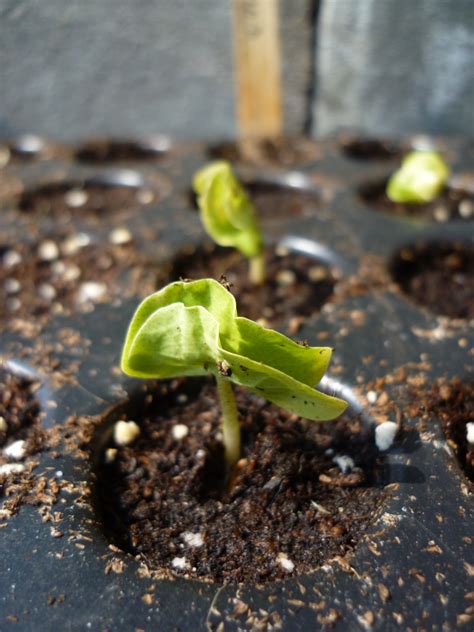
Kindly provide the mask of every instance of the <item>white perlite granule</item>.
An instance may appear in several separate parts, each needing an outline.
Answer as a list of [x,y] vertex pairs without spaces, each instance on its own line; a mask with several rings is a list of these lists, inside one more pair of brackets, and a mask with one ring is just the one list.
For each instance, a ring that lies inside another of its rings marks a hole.
[[367,395],[367,399],[370,404],[374,404],[376,402],[377,398],[377,394],[375,391],[371,390],[372,391],[368,391]]
[[12,463],[8,463],[10,464],[6,464],[0,465],[0,475],[2,474],[6,475],[14,473],[19,473],[23,472],[25,468],[25,464]]
[[113,244],[120,245],[125,244],[131,241],[132,235],[128,229],[119,227],[110,232],[109,238]]
[[4,266],[8,268],[13,267],[17,265],[22,261],[22,257],[19,253],[14,250],[8,250],[3,256],[2,262]]
[[295,567],[294,563],[289,559],[285,553],[279,553],[277,557],[278,562],[285,571],[289,572],[293,572],[293,571]]
[[118,445],[122,447],[130,445],[140,434],[140,428],[136,422],[132,421],[120,421],[115,424],[113,434],[114,438],[114,442]]
[[466,432],[467,442],[471,444],[471,445],[474,444],[474,422],[468,422],[466,426]]
[[38,256],[41,260],[46,261],[53,261],[58,258],[60,253],[59,249],[57,245],[54,241],[50,240],[45,240],[39,245],[38,250]]
[[108,464],[112,463],[115,459],[118,451],[116,448],[108,448],[105,452],[105,462]]
[[84,282],[80,285],[77,295],[77,299],[79,303],[84,303],[88,301],[93,301],[98,299],[105,294],[106,290],[106,285],[103,283],[90,281]]
[[181,536],[185,542],[189,547],[196,548],[200,547],[204,544],[204,540],[202,534],[200,533],[184,532]]
[[3,449],[3,453],[7,458],[11,458],[16,460],[20,460],[24,458],[26,454],[26,444],[25,440],[17,440],[9,445]]
[[387,421],[382,423],[375,428],[375,442],[379,450],[384,451],[389,449],[392,445],[394,441],[396,435],[398,431],[398,426],[395,422]]
[[78,233],[68,237],[62,242],[61,247],[62,252],[66,255],[71,255],[75,254],[82,248],[88,245],[91,240],[89,235],[85,233]]
[[185,570],[188,565],[187,561],[185,557],[176,557],[172,559],[171,564],[173,568],[180,570]]
[[84,205],[88,200],[88,194],[84,190],[78,189],[72,189],[66,193],[64,197],[67,205],[72,208],[78,208]]
[[172,427],[172,434],[174,439],[176,440],[180,440],[187,436],[189,432],[189,427],[184,424],[177,424]]
[[343,474],[349,472],[354,469],[355,465],[354,460],[350,456],[346,455],[338,455],[332,458],[333,462],[337,464]]

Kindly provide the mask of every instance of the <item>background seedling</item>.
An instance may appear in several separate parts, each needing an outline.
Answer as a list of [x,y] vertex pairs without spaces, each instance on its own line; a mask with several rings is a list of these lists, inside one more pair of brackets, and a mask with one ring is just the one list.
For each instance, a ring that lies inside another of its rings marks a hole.
[[145,299],[132,318],[126,338],[121,361],[122,370],[129,375],[142,378],[169,378],[181,376],[199,376],[210,374],[215,376],[222,413],[223,439],[227,464],[230,468],[239,459],[241,449],[240,428],[237,408],[231,384],[235,383],[297,415],[312,420],[330,420],[341,414],[348,405],[344,401],[317,391],[313,386],[321,380],[327,368],[332,352],[331,348],[302,346],[279,333],[262,327],[253,321],[237,316],[235,298],[217,281],[204,279],[192,282],[175,282]]
[[388,197],[394,202],[403,203],[423,204],[434,200],[443,190],[450,174],[449,168],[440,155],[433,151],[412,151],[403,160],[400,169],[393,174],[388,182],[386,192]]
[[202,222],[206,231],[218,245],[234,247],[249,259],[250,266],[249,275],[252,282],[256,284],[264,283],[265,273],[265,266],[262,234],[258,222],[254,207],[242,186],[237,179],[230,164],[224,161],[217,161],[211,163],[200,170],[194,175],[193,186],[196,194]]

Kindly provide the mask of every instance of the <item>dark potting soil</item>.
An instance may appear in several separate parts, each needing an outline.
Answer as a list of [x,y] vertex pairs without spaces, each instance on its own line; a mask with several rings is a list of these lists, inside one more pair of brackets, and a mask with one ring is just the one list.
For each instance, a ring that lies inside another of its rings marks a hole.
[[[198,249],[183,253],[174,260],[171,269],[166,271],[168,280],[210,278],[219,280],[223,274],[236,298],[238,314],[254,320],[264,319],[269,324],[288,322],[292,319],[304,318],[318,311],[332,294],[336,282],[335,273],[322,262],[301,254],[292,254],[282,247],[276,250],[266,249],[266,282],[261,286],[255,286],[248,280],[248,262],[242,255],[233,249],[216,247],[213,243]],[[296,327],[295,332],[299,329],[294,319],[291,328]]]
[[111,163],[127,161],[141,161],[158,160],[164,156],[166,152],[158,150],[148,145],[133,141],[105,139],[90,141],[82,145],[75,153],[75,159],[82,162],[91,163]]
[[[363,430],[360,420],[344,417],[334,422],[318,423],[300,419],[241,389],[235,389],[241,419],[243,444],[242,457],[231,477],[231,485],[222,489],[225,473],[219,434],[219,412],[214,384],[206,380],[176,381],[155,384],[135,402],[107,420],[135,420],[142,431],[132,446],[117,447],[111,438],[98,455],[96,490],[96,503],[107,531],[114,544],[140,556],[152,569],[214,581],[259,583],[310,572],[331,558],[345,555],[361,538],[368,525],[373,522],[386,493],[377,481],[377,457],[373,441]],[[333,460],[342,454],[354,459],[355,467],[344,474]]]
[[22,243],[12,246],[0,246],[0,301],[4,308],[0,317],[0,322],[14,318],[27,319],[89,308],[93,303],[108,301],[117,296],[130,296],[139,291],[147,295],[155,290],[156,269],[151,263],[147,264],[137,252],[130,233],[126,229],[118,228],[110,232],[110,240],[126,240],[126,243],[90,243],[90,237],[84,233],[71,234],[64,237],[55,236],[33,245]]
[[269,139],[257,141],[248,140],[242,146],[235,142],[226,142],[210,147],[209,154],[211,158],[226,160],[232,162],[244,162],[257,166],[267,166],[290,167],[310,162],[320,157],[321,151],[315,142],[307,138],[283,137],[276,139]]
[[356,138],[349,136],[340,140],[341,148],[344,154],[350,158],[358,160],[373,161],[390,160],[401,156],[404,152],[403,148],[398,145],[393,141],[388,140],[365,138]]
[[462,189],[447,188],[440,196],[430,203],[422,204],[396,203],[389,199],[385,192],[387,180],[376,183],[372,183],[362,186],[359,190],[359,194],[363,202],[374,209],[390,214],[432,220],[442,223],[453,219],[470,220],[474,219],[474,199],[468,192]]
[[296,217],[308,217],[314,215],[317,211],[321,204],[320,199],[317,193],[282,185],[276,183],[261,181],[246,183],[245,187],[257,209],[258,214],[263,220],[270,219],[275,219],[290,220]]
[[393,276],[405,293],[417,303],[427,307],[435,313],[455,318],[474,318],[474,248],[468,244],[458,243],[432,243],[430,244],[421,244],[413,248],[404,248],[399,254],[395,260],[392,267]]
[[[41,449],[44,436],[40,420],[40,406],[35,396],[35,392],[39,385],[35,383],[14,375],[0,367],[0,497],[3,491],[3,486],[8,476],[19,474],[24,467],[23,462],[25,458],[36,453]],[[16,444],[18,448],[11,455],[8,451],[8,447],[12,444]],[[25,442],[20,445],[15,443],[19,441]]]
[[130,212],[148,204],[157,201],[157,194],[151,190],[116,184],[90,183],[70,183],[66,182],[46,184],[25,192],[21,195],[18,205],[20,210],[26,213],[41,214],[46,214],[54,216],[69,216],[73,213],[79,215],[101,215],[111,213],[118,214],[124,211]]
[[474,422],[474,383],[465,383],[458,379],[454,379],[448,382],[441,381],[433,385],[432,389],[424,398],[426,413],[435,416],[440,422],[449,444],[454,451],[462,468],[470,480],[474,482],[474,445],[467,442],[467,423]]

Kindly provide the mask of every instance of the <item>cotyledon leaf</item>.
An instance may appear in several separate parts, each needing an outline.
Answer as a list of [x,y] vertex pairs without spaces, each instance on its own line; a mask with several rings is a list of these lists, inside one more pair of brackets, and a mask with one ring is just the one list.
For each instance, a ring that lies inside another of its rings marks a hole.
[[279,333],[265,328],[247,319],[238,317],[234,297],[215,280],[205,279],[200,281],[173,283],[143,301],[131,322],[122,355],[122,368],[125,373],[138,377],[168,378],[183,375],[202,375],[208,373],[221,375],[284,408],[308,419],[321,420],[331,419],[341,414],[347,405],[344,401],[324,394],[312,388],[324,374],[331,356],[331,349],[301,346]]
[[216,161],[206,166],[196,173],[193,184],[203,224],[207,232],[219,245],[235,247],[247,257],[251,258],[260,255],[263,249],[263,242],[254,207],[243,188],[235,176],[230,164],[224,161]]
[[449,177],[450,171],[448,166],[440,155],[434,151],[412,151],[404,157],[401,166],[389,179],[386,192],[388,197],[395,202],[420,204],[429,202],[436,198],[442,191]]

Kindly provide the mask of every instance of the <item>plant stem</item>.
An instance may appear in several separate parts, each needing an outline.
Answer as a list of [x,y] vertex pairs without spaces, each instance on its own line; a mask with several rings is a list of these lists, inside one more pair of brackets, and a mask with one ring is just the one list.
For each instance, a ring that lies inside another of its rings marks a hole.
[[256,285],[263,285],[265,278],[265,257],[263,252],[258,255],[249,259],[250,268],[249,271],[249,277],[252,283]]
[[235,399],[230,381],[224,377],[216,376],[217,387],[222,413],[222,420],[223,440],[225,452],[225,458],[229,469],[236,464],[240,457],[241,445],[241,434],[237,408]]

